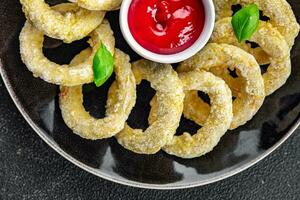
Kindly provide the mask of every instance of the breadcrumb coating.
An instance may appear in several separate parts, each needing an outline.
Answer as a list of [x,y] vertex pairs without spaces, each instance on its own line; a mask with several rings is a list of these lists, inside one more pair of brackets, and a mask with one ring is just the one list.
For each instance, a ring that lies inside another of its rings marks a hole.
[[[249,41],[257,43],[262,51],[267,55],[270,64],[267,69],[267,72],[263,74],[266,96],[271,94],[285,84],[287,80],[291,73],[290,50],[288,45],[283,36],[279,33],[277,29],[273,27],[270,23],[261,21],[258,28],[249,40]],[[258,61],[261,56],[260,51],[257,52],[258,48],[253,49],[248,45],[244,42],[240,43],[235,36],[231,23],[231,18],[225,18],[220,20],[216,23],[214,32],[211,38],[211,42],[230,44],[241,48],[254,56]],[[235,91],[239,91],[241,84],[239,83],[240,79],[235,79],[229,75],[228,70],[224,74],[216,72],[214,73],[224,78],[226,76],[227,82],[231,87]]]
[[74,86],[92,82],[94,77],[92,68],[93,58],[101,42],[105,44],[109,51],[114,52],[115,39],[113,33],[107,20],[104,20],[102,24],[91,33],[89,42],[92,48],[92,52],[84,61],[70,67],[67,65],[60,65],[53,62],[49,60],[44,56],[43,51],[43,45],[44,37],[43,33],[31,25],[29,21],[26,22],[21,32],[20,37],[20,52],[22,60],[30,71],[34,74],[35,77],[39,77],[47,82],[54,84],[68,86]]
[[[125,123],[136,101],[136,85],[134,76],[129,61],[129,56],[117,49],[114,56],[115,62],[114,71],[116,75],[116,79],[113,85],[116,99],[111,100],[109,96],[107,102],[106,116],[102,119],[97,119],[91,116],[85,109],[83,105],[83,101],[82,86],[67,87],[61,86],[60,91],[59,100],[63,118],[67,126],[76,134],[84,138],[94,140],[112,137],[124,128]],[[74,58],[74,63],[79,62],[84,59],[89,50],[86,50]]]
[[165,145],[171,141],[179,124],[183,108],[184,93],[183,91],[182,84],[175,70],[173,70],[171,65],[161,64],[145,60],[140,60],[132,64],[132,65],[137,84],[139,84],[144,79],[150,82],[152,87],[156,90],[156,94],[158,101],[157,118],[145,131],[138,129],[134,129],[126,125],[124,129],[120,133],[116,135],[117,141],[125,148],[139,154],[152,154],[156,153]]
[[232,16],[233,12],[231,8],[233,5],[237,5],[239,4],[243,6],[254,3],[258,5],[259,9],[263,12],[264,15],[270,18],[269,22],[281,33],[287,42],[290,48],[294,45],[295,38],[296,38],[299,32],[299,25],[297,22],[296,18],[290,5],[286,0],[213,0],[215,5],[216,13],[216,18],[217,20]]
[[171,142],[162,148],[169,154],[184,158],[192,158],[199,157],[213,150],[213,149],[219,142],[221,138],[226,132],[230,126],[233,118],[232,103],[232,97],[231,92],[229,88],[223,80],[213,75],[212,73],[203,71],[190,71],[190,72],[178,74],[183,83],[185,91],[192,91],[196,90],[204,92],[208,94],[210,98],[211,102],[211,106],[210,111],[206,118],[202,128],[199,129],[195,135],[191,136],[191,134],[186,132],[179,136],[174,136]]
[[[243,79],[242,88],[233,103],[233,120],[230,129],[234,129],[244,124],[251,119],[257,112],[263,103],[265,96],[264,84],[260,68],[254,57],[243,50],[237,47],[231,45],[223,44],[209,43],[205,48],[196,54],[196,55],[181,63],[178,69],[179,72],[184,72],[196,70],[204,70],[209,71],[213,68],[218,68],[218,71],[223,69],[224,70],[230,69],[239,71],[240,75]],[[203,106],[201,101],[197,101],[192,103],[189,101],[185,101],[184,111],[183,112],[185,117],[203,125],[205,121],[201,121],[206,113],[200,110]],[[187,99],[191,100],[193,99],[189,98]]]
[[76,4],[69,3],[59,4],[55,6],[51,7],[42,0],[20,0],[22,7],[27,19],[30,20],[33,25],[42,32],[49,37],[62,40],[66,43],[70,43],[76,40],[81,39],[85,37],[101,24],[102,20],[104,19],[105,13],[104,11],[92,11],[76,6]]

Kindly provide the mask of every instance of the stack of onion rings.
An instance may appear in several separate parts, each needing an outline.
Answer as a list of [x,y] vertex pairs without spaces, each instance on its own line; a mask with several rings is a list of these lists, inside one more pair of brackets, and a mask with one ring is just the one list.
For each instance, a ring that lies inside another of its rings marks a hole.
[[133,129],[127,125],[125,127],[116,137],[119,143],[124,147],[136,153],[145,154],[153,154],[157,152],[165,145],[171,141],[179,124],[183,108],[183,102],[184,96],[182,84],[177,74],[170,65],[160,64],[144,60],[140,60],[132,64],[133,71],[138,85],[144,79],[150,82],[152,87],[157,91],[156,96],[158,101],[156,119],[145,131],[138,129]]
[[239,4],[243,6],[254,3],[258,5],[259,9],[263,12],[264,15],[270,18],[270,22],[283,36],[286,40],[290,48],[294,45],[294,41],[299,32],[299,25],[289,3],[285,0],[214,0],[215,7],[216,11],[216,19],[218,20],[222,19],[226,17],[231,17],[233,13],[232,8],[233,5],[237,5]]
[[[169,154],[184,158],[193,158],[201,156],[213,150],[228,129],[234,129],[246,123],[255,115],[263,103],[265,96],[271,94],[285,83],[291,72],[290,50],[299,31],[299,26],[289,5],[285,0],[214,0],[217,14],[216,26],[210,43],[193,57],[181,63],[176,72],[171,65],[155,63],[147,60],[139,60],[130,65],[129,56],[115,48],[115,39],[108,21],[103,19],[106,11],[118,9],[123,0],[68,0],[74,3],[65,3],[51,7],[42,0],[20,0],[27,20],[20,34],[20,49],[21,57],[26,66],[34,75],[50,83],[60,85],[59,103],[65,123],[74,133],[86,139],[96,140],[115,136],[119,144],[131,151],[141,154],[154,154],[162,149]],[[84,109],[83,102],[82,85],[93,81],[94,75],[92,67],[94,56],[102,42],[114,57],[116,79],[110,87],[106,104],[106,116],[102,119],[95,119]],[[231,23],[232,5],[240,4],[243,6],[254,2],[270,20],[266,22],[261,22],[257,30],[248,41],[256,43],[260,46],[254,49],[246,42],[239,43],[236,38]],[[43,47],[44,35],[70,43],[88,36],[90,47],[75,56],[69,65],[59,65],[47,59],[43,54]],[[145,78],[157,92],[150,103],[151,108],[148,120],[150,125],[145,131],[131,128],[126,122],[136,101],[136,84],[140,84]],[[174,136],[182,115],[202,126],[195,135],[184,133],[180,136]],[[210,105],[197,96],[199,90],[208,94],[210,98]],[[270,64],[266,72],[262,76],[259,64]],[[237,76],[235,79],[228,70],[236,72]],[[232,101],[232,95],[237,99]]]
[[[179,72],[184,72],[196,70],[205,70],[209,71],[213,68],[217,68],[219,70],[236,69],[243,79],[241,91],[235,96],[236,98],[233,103],[233,120],[230,129],[234,129],[244,124],[251,119],[257,112],[261,106],[264,100],[265,94],[263,79],[262,78],[260,68],[253,56],[239,48],[231,45],[210,43],[201,51],[191,58],[181,63],[178,69]],[[204,101],[189,102],[195,98],[188,97],[185,103],[183,114],[189,119],[191,119],[199,124],[204,124],[203,119],[207,119],[207,117],[203,115],[208,113],[206,111],[202,113],[200,108],[204,107]]]
[[[184,133],[180,136],[174,136],[171,142],[164,146],[163,150],[170,154],[185,158],[192,158],[199,157],[213,150],[213,149],[218,143],[220,139],[226,132],[230,126],[233,117],[232,106],[232,98],[230,90],[223,80],[215,76],[209,72],[201,71],[193,71],[179,74],[181,80],[185,91],[189,91],[200,90],[206,93],[210,96],[212,104],[211,105],[210,112],[205,120],[203,126],[196,134],[192,136],[188,133]],[[149,118],[149,123],[153,125],[157,116],[158,109],[157,105],[158,103],[156,95],[153,101],[152,99],[152,106]]]
[[[268,59],[270,63],[266,73],[263,74],[266,95],[270,95],[284,84],[290,75],[291,71],[290,50],[288,45],[283,37],[270,23],[261,21],[257,31],[256,31],[248,41],[257,43],[264,52],[268,55]],[[259,62],[261,53],[257,53],[258,48],[253,49],[244,42],[239,43],[234,33],[231,23],[231,18],[225,18],[216,22],[215,29],[211,38],[211,42],[232,44],[241,48],[255,56]],[[217,74],[228,80],[227,83],[232,86],[234,91],[240,90],[235,86],[239,87],[241,85],[238,83],[234,83],[234,81],[240,82],[239,80],[232,78],[228,73],[222,74]]]
[[[95,29],[90,35],[90,39],[89,42],[93,50],[93,51],[90,55],[85,61],[69,67],[66,65],[60,65],[53,62],[47,59],[43,54],[43,49],[44,34],[33,26],[29,21],[26,22],[21,32],[20,37],[20,49],[21,57],[23,61],[31,72],[33,72],[34,76],[41,78],[47,82],[59,85],[70,86],[80,85],[85,83],[89,83],[93,81],[93,74],[92,63],[94,55],[102,42],[106,45],[107,49],[113,53],[114,51],[115,40],[113,34],[113,33],[107,20],[104,20],[102,24]],[[71,8],[73,7],[72,4],[61,4],[55,7],[59,8],[61,6],[66,9],[70,7]]]

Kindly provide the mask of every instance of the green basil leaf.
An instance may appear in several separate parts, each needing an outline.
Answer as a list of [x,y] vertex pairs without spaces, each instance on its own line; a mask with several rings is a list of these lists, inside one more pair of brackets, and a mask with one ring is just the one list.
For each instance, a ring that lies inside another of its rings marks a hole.
[[93,59],[93,65],[94,79],[94,83],[95,83],[97,87],[99,87],[105,83],[113,73],[114,61],[112,54],[109,52],[104,44],[101,44],[100,48],[97,51]]
[[234,32],[239,42],[242,42],[247,40],[251,38],[251,37],[257,30],[259,23],[260,19],[259,10],[258,6],[256,4],[252,4],[247,6],[246,6],[240,10],[236,13],[234,15],[231,22],[233,27]]

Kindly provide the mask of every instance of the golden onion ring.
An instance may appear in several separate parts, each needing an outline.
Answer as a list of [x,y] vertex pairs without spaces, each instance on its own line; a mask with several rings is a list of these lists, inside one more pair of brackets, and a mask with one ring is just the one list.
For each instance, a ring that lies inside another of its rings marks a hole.
[[51,7],[42,0],[20,0],[21,5],[22,3],[23,10],[27,18],[31,21],[34,26],[46,35],[52,38],[63,40],[64,42],[69,43],[84,38],[100,25],[105,16],[105,12],[101,11],[92,11],[81,8],[71,3],[58,4],[58,5]]
[[122,0],[68,0],[71,2],[75,3],[79,6],[89,10],[102,10],[108,11],[115,10],[119,8],[122,2]]
[[[200,111],[198,115],[197,116],[197,121],[195,122],[202,122],[198,125],[204,125],[205,122],[210,113],[210,105],[209,105],[202,100],[198,95],[198,91],[196,90],[187,90],[186,89],[185,94],[184,102],[188,102],[189,103],[184,103],[184,108],[183,110],[188,113],[196,112]],[[156,95],[151,99],[150,104],[151,107],[148,119],[149,124],[152,124],[157,118],[158,105]],[[185,74],[184,71],[183,73],[179,73],[179,75],[181,74]],[[189,118],[192,120],[195,118]],[[204,72],[203,75],[205,74]],[[193,110],[188,110],[191,109]]]
[[293,12],[292,8],[286,0],[214,0],[215,7],[216,11],[216,19],[219,20],[226,17],[231,17],[233,13],[232,9],[231,9],[233,5],[237,5],[239,4],[243,6],[245,5],[254,3],[258,5],[259,9],[263,11],[263,14],[270,18],[270,22],[284,37],[288,44],[290,48],[294,45],[294,41],[297,36],[299,32],[299,25]]
[[156,94],[158,101],[157,118],[145,131],[138,129],[133,129],[127,125],[125,127],[120,133],[116,135],[119,144],[120,144],[125,148],[139,154],[153,154],[157,152],[166,144],[172,140],[180,121],[180,117],[182,113],[183,107],[184,94],[181,81],[178,77],[177,73],[173,70],[171,65],[161,64],[143,60],[132,63],[133,71],[138,85],[144,79],[150,82],[152,87],[157,91]]
[[[131,65],[129,62],[129,56],[117,49],[114,56],[115,62],[114,71],[116,75],[116,79],[114,83],[115,95],[115,99],[110,101],[109,96],[107,102],[106,117],[102,119],[96,119],[89,114],[84,108],[83,103],[82,86],[65,87],[61,86],[60,91],[59,100],[63,118],[68,127],[73,130],[74,133],[84,138],[94,140],[112,137],[124,128],[125,123],[136,101],[136,88],[135,79],[131,69]],[[74,58],[73,62],[70,65],[82,62],[91,51],[92,50],[87,49]]]
[[[236,97],[233,103],[233,120],[230,129],[234,129],[244,124],[251,119],[257,112],[263,103],[265,95],[263,79],[261,75],[260,67],[253,56],[239,48],[231,45],[210,43],[206,47],[191,58],[181,63],[178,69],[179,72],[184,72],[196,70],[204,70],[209,71],[213,68],[222,69],[236,69],[243,79],[240,83],[243,87]],[[203,107],[202,105],[196,106],[199,103],[204,103],[200,101],[193,102],[185,101],[184,111],[184,116],[202,125],[205,123],[200,119],[205,119],[207,118],[202,116],[206,113],[198,109],[199,107]]]
[[[192,136],[186,132],[179,136],[174,136],[171,142],[164,146],[163,150],[170,154],[183,158],[192,158],[199,157],[213,150],[220,140],[220,139],[226,132],[230,126],[233,118],[232,103],[232,96],[230,90],[223,80],[213,75],[212,73],[203,71],[190,71],[190,72],[178,74],[181,80],[185,91],[192,91],[199,90],[208,94],[212,101],[211,107],[206,119],[204,121],[203,127],[198,130],[196,134]],[[149,117],[149,123],[153,124],[157,116],[157,99],[153,98],[152,102],[151,117]]]
[[89,42],[93,50],[93,51],[85,61],[77,64],[70,67],[67,65],[60,65],[53,62],[49,60],[44,56],[43,51],[43,46],[44,36],[42,32],[37,29],[33,26],[27,21],[24,26],[21,32],[20,37],[20,51],[21,57],[23,61],[27,67],[34,75],[34,76],[39,77],[47,82],[59,85],[70,86],[74,86],[92,82],[94,77],[93,74],[92,64],[94,55],[96,52],[101,42],[106,45],[108,50],[113,53],[114,51],[115,40],[113,34],[113,33],[107,20],[104,20],[102,24],[90,34],[90,38]]
[[[270,63],[266,73],[263,74],[266,95],[269,95],[275,91],[283,85],[284,85],[290,75],[291,71],[290,52],[289,47],[282,35],[269,23],[261,21],[257,31],[252,36],[249,41],[257,43],[266,54],[268,55]],[[221,43],[225,43],[237,46],[243,49],[252,55],[256,56],[256,49],[253,49],[244,42],[240,43],[235,36],[231,23],[231,18],[225,18],[217,21],[214,32],[211,39],[212,42]],[[240,87],[240,84],[233,82],[238,80],[231,77],[228,72],[222,75],[218,74],[228,79],[227,83],[231,81],[230,85]],[[237,91],[239,89],[234,87],[234,91]]]

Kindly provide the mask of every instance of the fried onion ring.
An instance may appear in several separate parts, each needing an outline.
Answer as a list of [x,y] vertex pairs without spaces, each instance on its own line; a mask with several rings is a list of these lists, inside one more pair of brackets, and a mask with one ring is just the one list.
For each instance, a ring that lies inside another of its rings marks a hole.
[[104,20],[102,24],[90,34],[91,37],[89,41],[90,44],[93,49],[93,51],[85,61],[77,64],[70,67],[67,65],[60,65],[53,62],[49,60],[44,56],[43,51],[43,45],[44,37],[43,33],[30,24],[27,20],[21,32],[20,37],[20,51],[21,57],[23,61],[29,70],[37,77],[41,78],[47,82],[59,85],[70,86],[74,86],[92,82],[93,80],[93,71],[92,66],[93,58],[101,42],[105,44],[109,51],[113,53],[114,51],[115,40],[113,36],[113,33],[107,20]]
[[158,101],[157,118],[145,131],[138,129],[133,129],[127,125],[125,127],[120,133],[116,135],[119,144],[120,144],[125,148],[139,154],[153,154],[157,152],[166,144],[172,140],[180,121],[180,117],[182,113],[183,107],[184,94],[182,84],[176,72],[173,70],[171,65],[161,64],[143,60],[132,63],[133,71],[138,85],[144,79],[150,82],[152,87],[157,91],[156,94]]
[[[94,140],[112,137],[124,128],[125,123],[136,101],[136,88],[135,79],[131,69],[131,65],[129,62],[129,56],[117,49],[114,56],[115,60],[115,64],[114,71],[116,75],[116,79],[113,85],[115,92],[115,99],[111,100],[108,97],[107,104],[106,117],[102,119],[95,119],[85,110],[83,103],[82,86],[67,87],[61,86],[60,91],[59,100],[63,118],[68,127],[72,129],[74,133],[84,138]],[[73,64],[80,62],[84,59],[86,55],[90,54],[91,50],[87,49],[74,58]]]
[[239,4],[243,6],[249,4],[254,3],[258,5],[259,9],[263,11],[263,14],[270,18],[270,22],[284,37],[288,44],[290,48],[294,45],[294,41],[299,32],[299,25],[293,12],[292,8],[286,0],[214,0],[215,7],[216,11],[216,19],[218,20],[227,17],[231,17],[233,13],[232,9],[231,9],[233,5],[237,5]]
[[55,6],[51,7],[42,0],[20,0],[25,14],[27,18],[32,22],[34,26],[46,35],[52,38],[63,40],[64,42],[69,43],[84,38],[96,28],[100,25],[105,16],[105,12],[101,11],[92,11],[84,9],[79,7],[74,4],[69,3],[59,4]]
[[[263,74],[266,95],[269,95],[279,88],[284,85],[291,73],[290,51],[289,47],[282,35],[269,23],[262,21],[259,26],[257,31],[252,36],[249,41],[257,43],[261,48],[269,57],[270,64],[268,68],[266,73]],[[211,42],[232,44],[241,48],[255,56],[259,55],[261,54],[256,54],[256,49],[253,49],[244,42],[240,43],[235,36],[231,23],[231,18],[226,18],[219,20],[216,24],[215,29],[211,39]],[[217,74],[226,78],[234,90],[237,91],[240,84],[233,82],[238,80],[233,78],[232,78],[226,69],[225,75]]]
[[108,11],[115,10],[119,8],[122,2],[122,0],[68,0],[71,2],[75,3],[79,6],[89,10],[102,10]]
[[[184,72],[196,70],[204,70],[209,71],[213,68],[230,69],[236,69],[243,79],[240,83],[242,87],[241,91],[237,95],[233,103],[233,120],[230,129],[234,129],[244,124],[251,119],[257,112],[263,103],[265,95],[263,79],[261,75],[260,67],[253,56],[239,48],[231,45],[210,43],[201,51],[191,58],[181,63],[178,69],[179,72]],[[190,101],[185,101],[184,112],[185,117],[194,121],[199,124],[203,125],[205,122],[201,120],[208,118],[203,116],[208,112],[203,112],[199,108],[203,107],[203,101],[189,102],[193,99],[189,97]]]
[[[172,155],[175,155],[182,158],[192,158],[199,157],[213,150],[220,140],[220,139],[226,132],[230,126],[233,118],[232,103],[232,96],[230,90],[223,80],[213,75],[212,73],[203,71],[192,71],[190,72],[178,74],[183,84],[185,91],[190,91],[199,90],[208,94],[211,99],[211,106],[210,111],[207,115],[202,128],[198,130],[196,134],[192,136],[186,132],[179,136],[175,136],[170,143],[163,147],[163,150]],[[154,97],[152,101],[151,117],[149,117],[149,123],[152,124],[157,116],[157,101]]]

